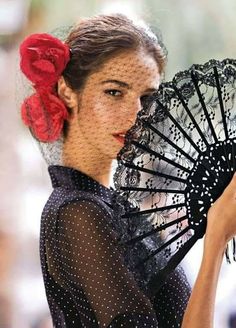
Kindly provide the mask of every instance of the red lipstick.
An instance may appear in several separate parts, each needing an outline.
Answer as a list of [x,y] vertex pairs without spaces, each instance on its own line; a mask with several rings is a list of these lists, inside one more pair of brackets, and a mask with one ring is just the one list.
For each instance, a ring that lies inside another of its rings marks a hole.
[[125,140],[125,138],[126,130],[125,132],[121,132],[115,133],[113,135],[117,141],[118,141],[123,144],[124,144]]

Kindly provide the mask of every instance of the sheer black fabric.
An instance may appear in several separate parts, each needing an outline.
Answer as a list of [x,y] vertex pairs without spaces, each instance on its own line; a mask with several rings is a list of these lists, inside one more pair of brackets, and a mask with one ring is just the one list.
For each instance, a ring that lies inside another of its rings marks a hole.
[[87,176],[76,170],[60,166],[50,166],[49,171],[54,189],[43,211],[41,225],[40,248],[42,268],[47,297],[53,321],[54,327],[157,327],[180,327],[190,290],[184,274],[181,268],[177,269],[158,293],[151,298],[147,296],[149,294],[141,280],[145,280],[144,273],[132,272],[130,251],[119,245],[121,231],[119,229],[119,219],[116,215],[116,204],[114,204],[114,191],[106,188]]

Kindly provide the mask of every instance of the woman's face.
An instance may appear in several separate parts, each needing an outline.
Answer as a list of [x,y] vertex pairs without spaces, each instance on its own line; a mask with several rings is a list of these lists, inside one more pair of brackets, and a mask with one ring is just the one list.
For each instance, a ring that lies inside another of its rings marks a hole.
[[78,99],[78,110],[77,121],[79,133],[88,149],[98,154],[103,155],[113,160],[124,144],[124,135],[129,128],[134,124],[137,113],[141,108],[143,98],[149,95],[158,89],[160,81],[160,77],[157,64],[153,57],[141,50],[137,51],[132,50],[120,53],[105,62],[100,69],[90,74],[83,89],[79,92]]

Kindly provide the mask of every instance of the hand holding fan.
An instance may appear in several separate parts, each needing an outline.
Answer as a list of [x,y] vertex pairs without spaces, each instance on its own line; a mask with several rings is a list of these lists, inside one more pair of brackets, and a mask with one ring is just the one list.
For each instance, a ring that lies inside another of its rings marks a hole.
[[[193,65],[190,69],[176,74],[173,80],[162,84],[159,89],[144,105],[143,110],[139,113],[135,124],[127,134],[125,145],[118,155],[118,166],[114,178],[116,188],[129,204],[122,219],[133,220],[147,219],[150,223],[149,228],[137,229],[129,240],[122,241],[126,244],[134,244],[160,233],[162,240],[162,245],[152,252],[145,258],[141,259],[140,264],[148,261],[155,256],[165,258],[166,262],[158,274],[150,282],[150,288],[157,290],[165,280],[168,274],[176,267],[196,241],[204,235],[208,209],[221,194],[230,181],[236,169],[236,60],[227,59],[221,62],[212,60],[203,65]],[[233,259],[236,260],[236,244],[234,238],[232,241]],[[226,251],[226,257],[230,262],[229,245]]]

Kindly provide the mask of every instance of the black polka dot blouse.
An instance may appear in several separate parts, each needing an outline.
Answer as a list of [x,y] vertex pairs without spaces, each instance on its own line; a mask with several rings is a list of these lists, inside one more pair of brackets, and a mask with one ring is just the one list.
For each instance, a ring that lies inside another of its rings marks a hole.
[[129,233],[129,226],[120,220],[117,209],[119,207],[114,200],[115,191],[105,187],[86,175],[74,169],[61,166],[49,166],[49,173],[52,181],[53,191],[46,204],[42,214],[40,238],[40,253],[42,269],[46,293],[54,327],[58,328],[65,327],[69,328],[80,327],[92,328],[99,327],[106,327],[113,328],[122,327],[133,328],[180,327],[182,319],[190,293],[190,288],[182,268],[178,267],[169,277],[167,281],[157,293],[151,297],[151,293],[146,288],[147,283],[151,276],[158,269],[157,265],[141,267],[138,271],[133,269],[136,259],[151,246],[144,243],[128,249],[119,244],[120,234]]

